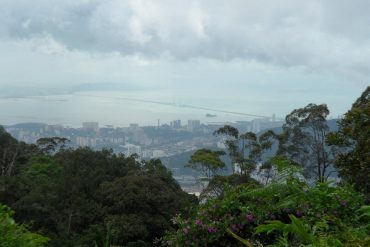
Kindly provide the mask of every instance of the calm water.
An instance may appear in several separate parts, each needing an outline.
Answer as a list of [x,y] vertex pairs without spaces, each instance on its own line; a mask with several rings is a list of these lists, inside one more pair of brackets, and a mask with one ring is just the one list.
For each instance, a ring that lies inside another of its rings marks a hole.
[[[240,108],[233,106],[228,107],[227,103],[207,96],[203,97],[191,95],[191,93],[184,92],[180,97],[174,98],[169,91],[161,90],[163,91],[144,91],[114,92],[110,91],[98,92],[86,92],[67,95],[44,96],[13,99],[0,99],[0,124],[7,125],[22,122],[43,122],[51,124],[62,124],[75,127],[81,126],[81,123],[85,121],[98,121],[101,126],[109,124],[117,126],[126,126],[132,123],[138,123],[141,125],[157,125],[158,118],[163,123],[168,123],[173,120],[180,119],[185,123],[189,119],[200,119],[203,123],[244,120],[251,120],[248,117],[183,107],[184,104],[231,111],[248,112],[247,108],[248,102],[241,102]],[[207,112],[218,116],[212,118],[206,117]]]

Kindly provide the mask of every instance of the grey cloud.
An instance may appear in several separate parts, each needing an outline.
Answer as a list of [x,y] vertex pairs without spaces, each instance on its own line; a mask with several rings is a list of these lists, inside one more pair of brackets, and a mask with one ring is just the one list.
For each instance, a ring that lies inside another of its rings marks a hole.
[[241,59],[253,60],[283,66],[300,66],[308,70],[330,71],[361,80],[370,76],[370,68],[364,65],[370,64],[370,14],[370,2],[366,0],[347,1],[343,0],[322,0],[302,1],[290,0],[272,1],[232,0],[228,1],[214,0],[197,1],[193,0],[163,0],[159,1],[145,0],[108,0],[104,1],[92,0],[42,0],[26,1],[2,0],[0,2],[5,11],[1,18],[0,36],[7,39],[29,39],[48,36],[72,51],[95,52],[119,52],[123,55],[133,55],[138,54],[145,57],[159,57],[165,53],[177,59],[189,59],[198,57],[222,60]]

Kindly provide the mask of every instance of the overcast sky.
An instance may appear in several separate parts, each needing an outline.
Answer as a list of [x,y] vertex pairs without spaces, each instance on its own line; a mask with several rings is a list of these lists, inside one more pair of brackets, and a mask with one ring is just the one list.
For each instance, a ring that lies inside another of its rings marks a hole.
[[[148,100],[157,100],[239,111],[255,114],[284,116],[295,108],[302,107],[311,102],[328,104],[334,117],[344,113],[370,82],[370,0],[312,0],[308,1],[282,0],[117,0],[0,0],[0,106],[19,108],[20,104],[11,104],[8,98],[41,95],[69,94],[93,89],[98,96],[100,91],[106,95],[108,91],[134,92],[134,96]],[[8,115],[0,115],[0,122],[15,122]],[[57,113],[61,115],[67,110],[60,107]],[[37,113],[28,111],[28,116],[32,117]],[[47,121],[41,114],[38,119]],[[27,104],[34,104],[31,99]]]

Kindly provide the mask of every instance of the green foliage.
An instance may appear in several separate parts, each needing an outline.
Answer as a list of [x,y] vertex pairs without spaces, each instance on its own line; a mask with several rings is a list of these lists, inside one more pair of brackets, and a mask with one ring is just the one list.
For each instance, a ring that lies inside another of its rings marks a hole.
[[49,239],[38,234],[28,231],[26,227],[21,225],[16,224],[12,216],[15,213],[5,206],[0,204],[0,246],[5,247],[38,247],[45,246]]
[[307,224],[304,223],[304,221],[297,218],[293,215],[289,215],[290,223],[286,224],[279,220],[266,221],[267,224],[263,224],[258,226],[256,229],[256,233],[261,233],[265,232],[268,234],[275,231],[280,231],[283,233],[283,237],[286,238],[290,235],[289,234],[293,235],[298,238],[300,243],[304,244],[308,244],[317,243],[318,239],[311,233],[312,231],[311,227]]
[[209,182],[206,188],[204,188],[200,195],[200,200],[202,201],[211,198],[219,197],[220,198],[224,196],[226,191],[228,191],[230,187],[236,187],[243,184],[246,185],[248,184],[251,187],[257,187],[261,184],[254,179],[249,176],[238,174],[230,174],[232,175],[224,176],[214,176]]
[[278,157],[274,157],[269,160],[269,162],[274,165],[273,166],[273,173],[271,176],[271,182],[276,182],[281,183],[286,182],[293,179],[298,179],[302,177],[303,169],[303,167],[299,164],[298,164],[291,160],[284,158]]
[[17,173],[17,167],[18,167],[26,162],[30,155],[38,151],[34,145],[28,145],[22,142],[19,142],[8,133],[5,130],[1,125],[0,127],[0,176],[11,176]]
[[[177,195],[179,192],[166,185],[164,181],[158,179],[150,174],[135,175],[118,178],[110,182],[106,182],[102,184],[100,192],[103,199],[103,204],[109,216],[105,221],[112,226],[112,243],[122,245],[128,242],[140,239],[143,240],[153,239],[160,236],[165,230],[170,228],[170,224],[169,219],[178,212],[178,209],[185,205],[186,201]],[[184,192],[184,198],[186,197]]]
[[354,184],[356,189],[365,193],[370,199],[370,87],[368,87],[356,101],[352,106],[351,110],[346,113],[344,117],[339,123],[339,131],[328,136],[328,142],[334,146],[340,149],[340,153],[337,157],[335,164],[342,179],[350,184]]
[[271,148],[275,138],[275,133],[272,131],[267,131],[258,137],[255,133],[251,132],[247,132],[243,134],[239,134],[239,131],[235,128],[226,124],[224,127],[220,128],[213,133],[216,135],[222,136],[225,138],[224,143],[228,151],[231,160],[232,170],[235,174],[235,169],[234,164],[238,165],[240,169],[239,173],[248,176],[255,170],[257,163],[261,161],[262,154],[267,150]]
[[236,128],[229,125],[226,125],[221,128],[220,128],[213,133],[216,135],[224,135],[229,136],[235,139],[238,139],[239,137],[239,132]]
[[258,137],[252,132],[247,132],[241,135],[240,136],[241,147],[239,159],[236,159],[236,162],[240,165],[241,174],[249,175],[256,169],[257,163],[262,162],[262,156],[265,151],[271,148],[273,143],[275,134],[271,131],[267,131]]
[[[257,186],[260,184],[255,179],[251,178],[251,173],[255,170],[257,165],[262,159],[262,155],[266,150],[270,149],[273,143],[273,139],[275,135],[272,131],[268,131],[258,137],[254,132],[247,132],[243,134],[239,134],[239,130],[229,125],[225,125],[214,132],[215,135],[221,135],[226,138],[224,141],[230,158],[233,172],[231,175],[221,176],[217,172],[226,166],[219,156],[226,154],[222,151],[214,151],[207,149],[201,149],[196,151],[191,157],[187,166],[197,170],[201,172],[209,183],[205,189],[201,192],[201,200],[206,200],[207,198],[222,197],[225,191],[228,186],[236,186],[244,183]],[[239,168],[237,172],[235,171],[235,167]]]
[[344,224],[337,219],[337,231],[330,231],[329,221],[326,219],[319,219],[311,226],[309,222],[304,217],[300,219],[297,218],[293,215],[289,215],[290,223],[284,223],[278,220],[268,221],[264,224],[261,225],[256,228],[256,233],[262,233],[266,232],[268,234],[277,231],[283,235],[279,237],[279,242],[272,246],[284,246],[286,242],[294,243],[298,246],[314,246],[318,247],[335,246],[368,246],[370,243],[370,237],[366,231],[366,227],[362,226],[355,229]]
[[329,110],[325,104],[318,105],[314,104],[308,104],[306,107],[293,110],[291,113],[286,116],[286,121],[283,127],[283,133],[279,135],[275,135],[275,137],[279,142],[279,147],[277,153],[278,156],[283,156],[299,164],[303,165],[306,177],[313,178],[318,181],[323,182],[330,176],[328,169],[333,166],[333,159],[334,151],[327,146],[326,141],[326,136],[329,130],[326,119],[329,114]]
[[201,172],[202,175],[209,179],[214,176],[217,175],[217,172],[225,167],[225,163],[220,159],[220,156],[224,155],[224,152],[220,151],[212,151],[208,149],[199,149],[192,155],[187,166],[192,168]]
[[369,217],[370,219],[370,206],[363,206],[357,211],[361,213],[360,217],[359,215],[360,219],[362,217]]
[[38,152],[24,164],[17,167],[18,173],[12,176],[0,176],[0,183],[3,187],[0,193],[0,201],[10,206],[17,212],[16,220],[29,225],[32,230],[40,231],[50,238],[49,246],[111,246],[118,245],[125,246],[130,242],[136,246],[142,242],[151,245],[155,238],[162,236],[164,232],[170,228],[170,219],[178,213],[185,213],[186,208],[196,202],[193,196],[183,192],[168,170],[162,164],[159,159],[145,162],[139,162],[133,157],[126,157],[114,154],[111,150],[94,151],[87,148],[73,149],[62,149],[53,155],[48,155]]
[[42,138],[38,139],[36,144],[40,151],[46,154],[54,153],[55,152],[60,149],[64,149],[67,142],[68,144],[69,140],[67,138],[59,137],[44,137],[46,138]]
[[228,153],[231,159],[231,167],[234,174],[234,163],[236,163],[238,159],[240,159],[241,153],[240,155],[239,144],[240,140],[239,139],[239,132],[236,128],[229,125],[226,125],[221,128],[220,128],[213,133],[215,135],[222,136],[226,138],[224,142],[225,146],[227,147]]
[[243,244],[248,247],[253,247],[253,246],[250,242],[249,240],[245,239],[244,239],[240,237],[229,229],[226,229],[226,230],[232,237],[236,239]]
[[[201,243],[210,246],[250,246],[296,246],[367,246],[369,239],[369,233],[368,228],[369,220],[363,212],[357,211],[364,202],[363,197],[350,187],[335,187],[328,183],[320,183],[312,186],[293,178],[283,183],[272,183],[264,187],[253,188],[246,186],[242,186],[231,189],[220,199],[210,200],[203,205],[199,206],[189,218],[183,218],[179,216],[174,220],[179,230],[170,232],[163,238],[163,246],[197,246]],[[365,215],[360,217],[361,213]]]

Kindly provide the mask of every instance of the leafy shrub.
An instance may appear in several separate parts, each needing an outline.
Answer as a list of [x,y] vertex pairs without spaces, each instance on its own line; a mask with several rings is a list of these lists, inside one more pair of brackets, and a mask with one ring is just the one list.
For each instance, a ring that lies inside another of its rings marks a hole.
[[7,247],[39,247],[43,246],[48,242],[48,238],[46,238],[38,234],[29,232],[24,226],[16,224],[12,217],[14,213],[9,208],[5,206],[0,204],[0,246]]
[[207,246],[304,246],[304,244],[315,246],[369,246],[369,221],[368,212],[365,207],[358,211],[364,203],[363,197],[350,187],[335,187],[328,183],[321,183],[311,186],[297,179],[290,179],[285,183],[273,183],[264,187],[252,188],[246,185],[229,190],[222,199],[211,200],[197,208],[190,217],[186,219],[179,216],[174,219],[174,223],[178,226],[178,230],[167,233],[163,240],[163,246],[197,246],[201,244]]

